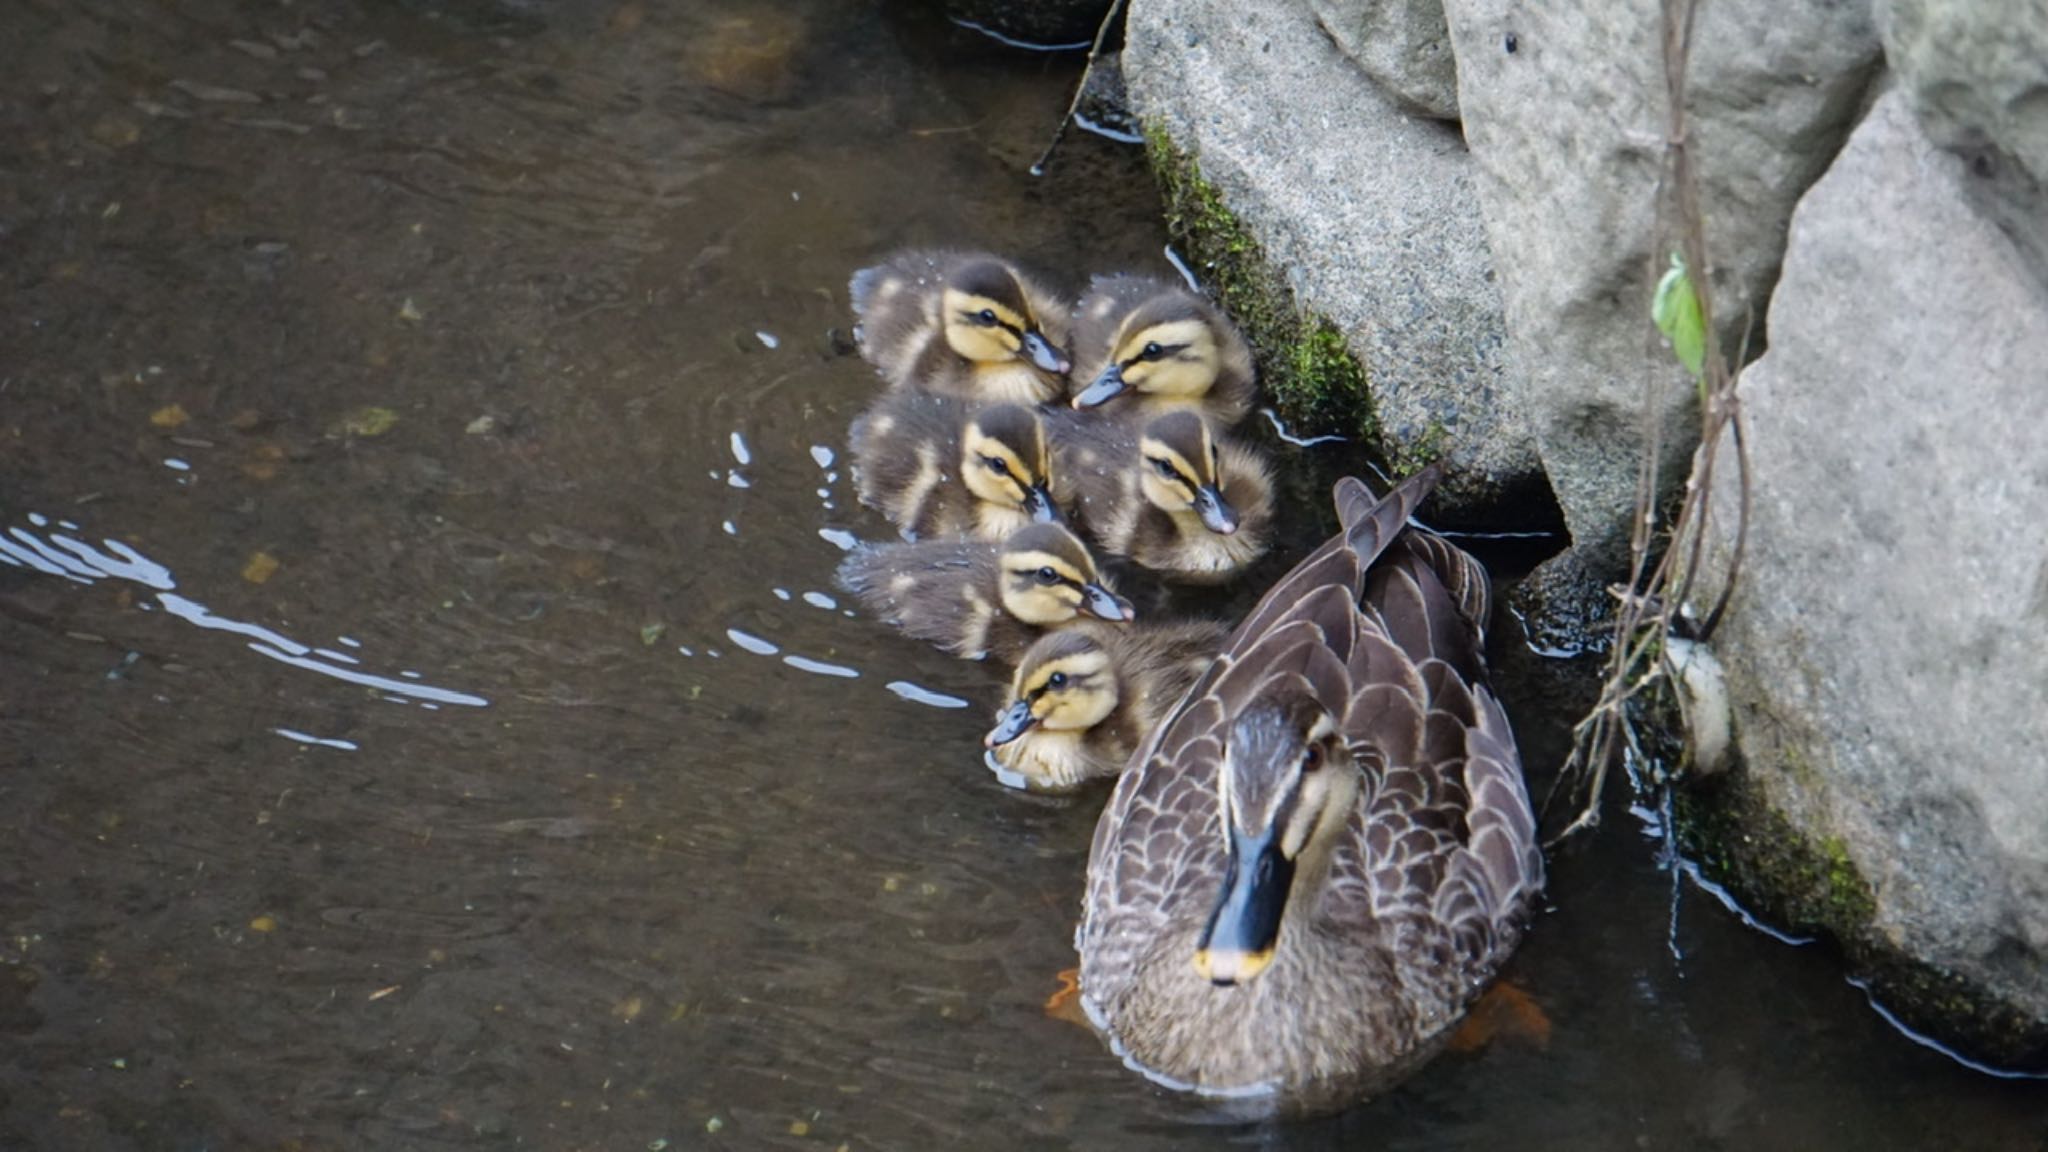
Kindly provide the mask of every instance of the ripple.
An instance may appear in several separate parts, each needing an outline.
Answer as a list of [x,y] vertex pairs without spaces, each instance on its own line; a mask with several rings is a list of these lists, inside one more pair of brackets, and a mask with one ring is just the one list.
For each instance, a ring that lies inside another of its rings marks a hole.
[[908,681],[898,680],[886,684],[887,689],[904,700],[942,709],[963,709],[971,706],[970,702],[964,699],[928,689]]
[[858,670],[847,666],[834,664],[797,655],[786,655],[783,662],[787,665],[803,671],[825,676],[850,679],[857,678],[861,675]]
[[[414,700],[479,707],[490,704],[483,696],[363,672],[342,666],[360,664],[356,658],[322,648],[318,650],[265,626],[220,616],[205,605],[175,591],[177,584],[170,570],[117,540],[103,539],[97,547],[71,536],[51,532],[47,540],[17,526],[0,538],[0,558],[78,583],[90,585],[109,578],[138,584],[156,591],[156,602],[165,612],[204,630],[226,632],[246,638],[250,650],[281,663]],[[31,514],[30,522],[39,526],[48,521]],[[343,637],[340,642],[359,649],[360,643]]]
[[728,638],[737,646],[751,653],[766,656],[774,655],[780,652],[779,646],[766,639],[738,629],[729,627],[724,631]]

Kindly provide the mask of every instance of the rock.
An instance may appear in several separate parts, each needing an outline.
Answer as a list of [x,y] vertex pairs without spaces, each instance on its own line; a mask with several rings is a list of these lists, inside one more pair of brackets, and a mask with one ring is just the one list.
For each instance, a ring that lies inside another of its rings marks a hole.
[[940,0],[943,11],[952,20],[1024,46],[1038,47],[1091,43],[1110,6],[1111,0]]
[[1968,158],[1974,179],[1969,185],[1974,198],[2014,237],[2038,277],[2048,281],[2048,9],[2037,0],[1886,0],[1877,10],[1886,55],[1924,130],[1935,143]]
[[[1800,204],[1770,313],[1772,347],[1742,378],[1753,500],[1745,569],[1715,646],[1725,666],[1748,786],[1842,877],[1854,873],[1868,889],[1860,916],[1820,916],[1906,1019],[1994,1061],[2048,1064],[2048,594],[2048,428],[2037,417],[2048,350],[2048,294],[2001,231],[1971,208],[1967,163],[1932,146],[1896,90],[1880,98],[1830,170]],[[1728,474],[1717,487],[1715,552],[1726,562],[1737,493]],[[1750,826],[1737,841],[1780,840]]]
[[[1403,471],[1448,450],[1458,482],[1447,494],[1449,511],[1483,507],[1506,491],[1539,482],[1535,456],[1514,405],[1500,303],[1471,185],[1469,160],[1454,128],[1407,116],[1337,49],[1302,4],[1269,5],[1254,23],[1231,0],[1132,0],[1122,64],[1133,107],[1148,128],[1169,198],[1170,223],[1260,352],[1262,380],[1289,418],[1327,416],[1346,403],[1352,405],[1339,432],[1373,439]],[[1361,384],[1351,357],[1362,367],[1369,397],[1331,395]]]
[[[1659,5],[1524,4],[1506,0],[1447,0],[1465,138],[1476,162],[1476,186],[1506,306],[1507,327],[1535,443],[1572,535],[1574,550],[1563,563],[1593,579],[1613,579],[1622,572],[1643,444],[1645,395],[1661,400],[1668,464],[1682,468],[1697,426],[1692,386],[1656,337],[1648,315],[1652,290],[1674,243],[1658,233],[1658,181],[1664,165],[1665,104]],[[1774,279],[1792,206],[1832,157],[1852,122],[1880,56],[1873,21],[1861,2],[1819,2],[1786,6],[1771,0],[1718,0],[1699,8],[1690,71],[1691,141],[1706,219],[1718,329],[1725,348],[1737,348],[1748,317],[1759,319]]]
[[1456,70],[1442,0],[1308,0],[1312,11],[1340,49],[1410,112],[1438,119],[1458,119]]

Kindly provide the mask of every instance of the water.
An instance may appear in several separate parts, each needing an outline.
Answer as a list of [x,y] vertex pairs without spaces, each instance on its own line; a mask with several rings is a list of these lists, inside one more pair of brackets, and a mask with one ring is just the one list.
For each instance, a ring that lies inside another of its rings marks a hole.
[[[857,4],[189,3],[11,0],[0,63],[0,536],[12,543],[0,568],[0,1146],[31,1148],[1503,1148],[2044,1148],[2042,1090],[1972,1075],[1892,1032],[1822,950],[1777,944],[1693,891],[1669,934],[1671,883],[1626,817],[1553,868],[1553,902],[1509,973],[1549,1017],[1548,1042],[1505,1036],[1343,1116],[1280,1129],[1221,1123],[1126,1071],[1088,1034],[1041,1011],[1065,966],[1096,796],[1063,801],[1008,792],[979,763],[997,676],[890,636],[828,591],[843,543],[886,535],[836,470],[845,427],[874,386],[862,364],[835,351],[848,271],[899,243],[980,243],[1053,267],[1170,269],[1141,157],[1125,146],[1073,133],[1045,180],[1022,176],[1065,104],[1074,56],[1005,54],[966,32]],[[1545,691],[1547,663],[1508,650],[1508,683],[1531,762],[1555,762],[1569,712]]]

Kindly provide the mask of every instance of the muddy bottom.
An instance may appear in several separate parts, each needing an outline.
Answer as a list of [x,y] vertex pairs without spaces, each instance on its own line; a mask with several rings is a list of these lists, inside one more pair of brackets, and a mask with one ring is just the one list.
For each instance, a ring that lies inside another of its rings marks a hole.
[[[1042,1005],[1067,965],[1088,838],[1102,798],[1038,799],[1000,789],[977,758],[997,679],[851,617],[829,580],[844,538],[888,533],[854,504],[839,453],[874,377],[839,348],[848,271],[903,243],[985,245],[1055,270],[1167,270],[1155,196],[1137,149],[1078,133],[1042,180],[1024,174],[1066,102],[1077,56],[1017,53],[917,14],[842,3],[601,4],[10,0],[0,54],[0,1043],[0,1146],[37,1149],[834,1148],[2040,1148],[2048,1145],[2040,1090],[1973,1075],[1888,1028],[1823,950],[1777,944],[1670,877],[1655,839],[1618,809],[1597,843],[1555,862],[1551,902],[1507,977],[1534,1009],[1383,1098],[1317,1123],[1247,1129],[1155,1089]],[[1555,764],[1572,712],[1549,687],[1557,669],[1504,638],[1505,686],[1531,765]]]

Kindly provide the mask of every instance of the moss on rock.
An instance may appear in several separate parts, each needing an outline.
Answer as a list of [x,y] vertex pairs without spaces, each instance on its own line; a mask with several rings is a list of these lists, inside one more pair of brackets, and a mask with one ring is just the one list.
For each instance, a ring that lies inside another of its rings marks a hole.
[[1159,125],[1151,124],[1145,132],[1150,162],[1163,199],[1167,226],[1180,250],[1202,271],[1208,289],[1237,322],[1255,350],[1265,390],[1289,425],[1299,432],[1335,432],[1383,450],[1367,373],[1334,323],[1301,307],[1284,279],[1239,219],[1229,210],[1215,186],[1202,177],[1197,158],[1177,148]]
[[1676,799],[1676,828],[1682,849],[1709,876],[1769,922],[1798,933],[1826,935],[1838,944],[1873,995],[1912,1029],[1938,1037],[1962,1051],[2001,1067],[2048,1070],[2048,1030],[2024,1011],[1945,970],[1901,954],[1874,922],[1877,908],[1872,889],[1838,836],[1812,837],[1800,831],[1771,804],[1747,768],[1739,767],[1707,781],[1679,789]]

